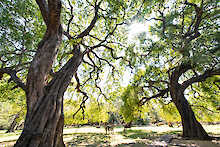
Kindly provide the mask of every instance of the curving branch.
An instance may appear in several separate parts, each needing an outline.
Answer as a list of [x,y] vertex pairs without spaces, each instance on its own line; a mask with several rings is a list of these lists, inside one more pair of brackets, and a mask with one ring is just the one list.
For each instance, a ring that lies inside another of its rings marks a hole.
[[205,81],[208,77],[211,77],[215,75],[220,75],[220,67],[219,69],[213,70],[208,70],[206,71],[201,75],[194,77],[191,78],[187,80],[182,83],[182,86],[184,90],[189,86],[193,84],[193,83]]
[[37,3],[40,9],[41,13],[41,14],[46,25],[48,26],[49,22],[49,18],[48,13],[49,13],[48,4],[46,1],[47,0],[36,0]]
[[109,37],[109,36],[113,35],[116,30],[116,29],[119,28],[117,27],[122,25],[126,23],[124,22],[116,24],[114,28],[113,28],[111,32],[110,32],[105,36],[104,40],[102,40],[97,44],[88,48],[88,49],[84,51],[84,55],[85,54],[92,51],[93,49],[103,46],[103,43],[107,42],[107,40]]
[[117,60],[120,59],[125,59],[121,56],[118,57],[114,56],[114,52],[113,54],[114,49],[106,45],[101,45],[104,47],[109,50],[110,50],[111,56],[114,57],[112,58]]
[[105,61],[111,68],[112,66],[112,69],[114,72],[115,68],[107,59],[102,58],[97,55],[98,54],[93,51],[90,52],[93,53],[95,56],[100,62],[101,64],[101,61]]
[[[16,74],[18,73],[16,71],[9,68],[0,68],[0,75],[3,75],[5,73],[9,75],[10,75],[9,83],[10,81],[14,81],[17,85],[17,86],[21,88],[26,92],[27,90],[26,86],[18,76]],[[1,76],[0,78],[2,78]]]
[[77,74],[77,72],[76,72],[74,77],[75,77],[77,84],[76,88],[77,92],[81,93],[83,95],[83,99],[78,110],[73,114],[73,119],[77,113],[81,110],[82,110],[83,118],[84,120],[85,113],[84,115],[85,109],[85,103],[89,98],[86,92],[82,91],[80,88],[81,86],[79,78]]
[[[70,19],[68,20],[68,24],[67,24],[67,32],[66,32],[68,34],[70,29],[70,25],[74,17],[74,15],[73,15],[73,6],[71,4],[70,0],[68,0],[69,6],[70,6],[70,14],[71,14]],[[68,32],[68,33],[67,32]]]
[[183,63],[178,66],[179,67],[174,68],[174,70],[171,75],[172,82],[178,82],[180,76],[184,73],[190,69],[192,69],[192,65],[191,67],[190,63]]
[[[198,7],[196,4],[188,2],[189,1],[185,1],[185,3],[183,4],[188,5],[194,7],[196,12],[196,18],[192,20],[192,22],[189,27],[187,33],[186,32],[183,36],[184,39],[188,39],[186,41],[186,43],[188,43],[193,40],[200,36],[199,29],[199,25],[201,24],[202,20],[203,11],[202,8]],[[191,29],[193,25],[193,28],[194,26],[193,30]]]
[[159,90],[161,91],[157,94],[150,97],[143,97],[139,102],[139,106],[142,106],[143,105],[148,101],[152,99],[160,97],[165,97],[163,96],[169,92],[169,88],[165,88],[167,89]]
[[84,60],[82,61],[92,67],[94,69],[90,72],[89,73],[89,78],[86,80],[85,81],[82,85],[83,86],[90,80],[92,79],[92,74],[97,70],[95,69],[99,69],[99,68],[95,63],[89,54],[88,52],[87,55],[87,56],[90,61],[92,64],[91,64],[88,62]]
[[79,39],[77,38],[84,38],[82,37],[87,36],[94,27],[96,22],[97,22],[98,18],[98,12],[100,3],[97,5],[96,3],[95,8],[95,14],[93,19],[88,27],[75,38]]

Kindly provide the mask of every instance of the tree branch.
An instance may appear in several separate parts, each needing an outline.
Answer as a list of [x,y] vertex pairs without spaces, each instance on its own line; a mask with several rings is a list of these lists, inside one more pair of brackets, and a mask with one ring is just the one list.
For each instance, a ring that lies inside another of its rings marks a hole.
[[219,113],[217,112],[216,112],[204,106],[200,105],[191,105],[191,107],[197,107],[197,109],[201,110],[201,108],[207,110],[205,111],[209,111],[213,113]]
[[148,101],[155,98],[162,97],[167,93],[169,92],[169,88],[165,88],[167,89],[162,90],[157,94],[150,97],[143,97],[139,102],[139,106],[142,106],[143,105]]
[[95,15],[89,26],[75,38],[79,39],[77,38],[83,38],[83,37],[88,35],[95,25],[96,21],[97,23],[98,17],[98,13],[99,5],[96,4],[95,7]]
[[[191,41],[195,39],[200,36],[200,34],[198,30],[199,28],[199,26],[202,20],[203,11],[202,8],[198,7],[196,4],[188,2],[189,1],[185,1],[184,5],[185,4],[191,6],[193,6],[195,8],[196,14],[196,19],[194,23],[194,19],[192,22],[189,28],[188,29],[187,33],[185,34],[184,34],[183,38],[187,38],[188,37],[187,41],[186,39],[186,44],[187,44]],[[190,29],[192,25],[193,24],[194,24],[194,28],[192,32],[191,29]]]
[[61,11],[62,3],[61,5],[61,0],[48,0],[49,17],[49,22],[48,27],[51,32],[58,31],[60,27],[60,21]]
[[47,4],[46,0],[36,0],[37,3],[40,9],[41,13],[41,14],[46,25],[48,26],[49,22],[49,18],[48,14],[49,14],[48,4]]
[[17,72],[14,70],[7,68],[0,68],[0,75],[4,74],[5,73],[9,75],[10,75],[10,77],[9,81],[13,81],[21,88],[26,92],[27,89],[26,86],[22,81],[16,74]]
[[65,33],[69,33],[70,27],[70,25],[74,17],[73,12],[73,6],[71,4],[70,0],[68,0],[68,1],[70,8],[70,13],[71,15],[69,20],[68,21],[67,28],[67,32]]
[[178,82],[180,76],[188,70],[193,68],[192,67],[189,63],[182,63],[182,64],[175,68],[173,69],[176,69],[172,72],[171,77],[171,81],[174,82]]
[[191,78],[187,80],[182,83],[182,86],[184,90],[189,86],[193,84],[193,83],[205,81],[208,77],[211,77],[215,75],[220,75],[220,67],[219,69],[213,70],[208,70],[204,72],[204,74],[194,77]]
[[84,119],[85,114],[84,116],[85,109],[84,111],[85,107],[85,103],[89,98],[86,92],[82,91],[80,88],[81,86],[80,81],[78,77],[77,73],[75,73],[75,77],[77,84],[76,88],[77,92],[81,93],[82,95],[83,93],[83,99],[78,110],[73,114],[73,119],[77,113],[82,109],[83,119]]

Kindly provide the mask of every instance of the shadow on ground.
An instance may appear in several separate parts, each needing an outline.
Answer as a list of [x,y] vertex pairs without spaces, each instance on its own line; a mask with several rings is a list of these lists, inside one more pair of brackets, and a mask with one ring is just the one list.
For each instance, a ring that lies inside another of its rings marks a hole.
[[[213,141],[191,140],[184,139],[180,136],[181,134],[181,130],[175,130],[171,129],[168,131],[164,131],[164,127],[160,129],[157,128],[155,129],[151,127],[139,127],[128,129],[124,132],[123,129],[117,128],[110,134],[106,135],[104,129],[104,128],[99,129],[91,128],[86,127],[86,128],[75,129],[75,128],[71,129],[67,129],[64,135],[64,141],[67,147],[220,147],[220,135],[219,131],[212,131],[213,133],[209,132],[209,135],[219,137],[212,140]],[[3,139],[0,143],[0,147],[12,147],[16,140],[16,132],[15,135],[11,134],[0,134],[0,139]],[[215,130],[219,130],[219,127],[215,127]],[[3,141],[4,136],[7,138]]]
[[66,135],[65,138],[68,138],[69,137],[68,141],[64,141],[66,142],[66,146],[68,147],[73,146],[88,146],[93,147],[110,146],[110,138],[112,138],[108,135],[106,135],[102,133],[95,133],[81,134],[82,133],[78,134]]
[[69,136],[65,136],[66,140],[68,137],[69,141],[65,141],[67,147],[105,147],[109,146],[120,147],[172,147],[220,147],[220,138],[217,138],[211,141],[191,140],[184,139],[180,137],[181,131],[172,131],[161,133],[159,133],[151,131],[147,132],[142,130],[126,130],[126,132],[120,132],[113,134],[109,134],[107,135],[103,133],[97,133],[81,134],[83,133],[75,134],[70,134]]

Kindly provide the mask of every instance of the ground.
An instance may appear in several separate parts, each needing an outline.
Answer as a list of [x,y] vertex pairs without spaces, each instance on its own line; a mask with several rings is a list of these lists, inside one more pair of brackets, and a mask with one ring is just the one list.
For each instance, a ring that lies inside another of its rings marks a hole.
[[[133,127],[124,131],[123,128],[118,127],[114,128],[114,132],[109,132],[109,134],[105,134],[105,131],[103,127],[99,128],[91,127],[69,128],[64,129],[64,141],[67,147],[74,147],[78,146],[83,147],[83,146],[98,147],[108,146],[121,147],[147,147],[145,146],[154,147],[167,147],[165,146],[172,147],[220,147],[220,125],[209,125],[204,127],[208,133],[212,136],[218,137],[212,141],[190,140],[184,139],[180,137],[181,132],[181,128],[171,128],[167,126],[161,126],[157,127],[153,126],[139,127]],[[14,133],[5,133],[5,129],[0,132],[0,147],[12,147],[19,135],[21,131],[18,131]]]

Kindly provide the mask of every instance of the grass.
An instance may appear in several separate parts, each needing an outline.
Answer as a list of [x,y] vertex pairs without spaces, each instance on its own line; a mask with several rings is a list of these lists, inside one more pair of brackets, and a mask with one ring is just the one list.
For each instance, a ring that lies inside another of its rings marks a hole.
[[157,133],[158,132],[150,131],[136,130],[128,129],[130,130],[127,130],[119,133],[122,135],[126,137],[126,138],[139,139],[156,138],[155,137]]
[[86,134],[78,133],[80,134],[69,135],[71,136],[67,135],[63,138],[71,137],[71,139],[67,141],[66,142],[67,146],[74,146],[78,145],[79,146],[84,146],[82,145],[87,146],[92,146],[96,147],[97,146],[110,145],[110,136],[108,135],[106,135],[102,133],[90,133]]
[[[126,146],[140,146],[140,147],[152,144],[153,143],[161,136],[166,134],[178,136],[181,134],[182,129],[180,128],[171,128],[167,126],[161,126],[157,127],[153,126],[147,126],[145,127],[133,127],[125,131],[124,132],[122,127],[116,127],[114,130],[114,134],[110,134],[106,135],[103,127],[100,128],[90,127],[72,128],[64,129],[64,142],[66,143],[67,147],[76,146],[92,146],[90,147],[113,146],[121,147]],[[12,147],[16,140],[19,136],[21,132],[22,131],[17,131],[14,133],[6,133],[5,134],[6,130],[0,130],[0,147]],[[212,135],[216,135],[220,138],[220,125],[210,125],[208,126],[204,125],[204,127],[209,134]],[[216,141],[219,142],[219,147],[220,145],[220,139]]]

